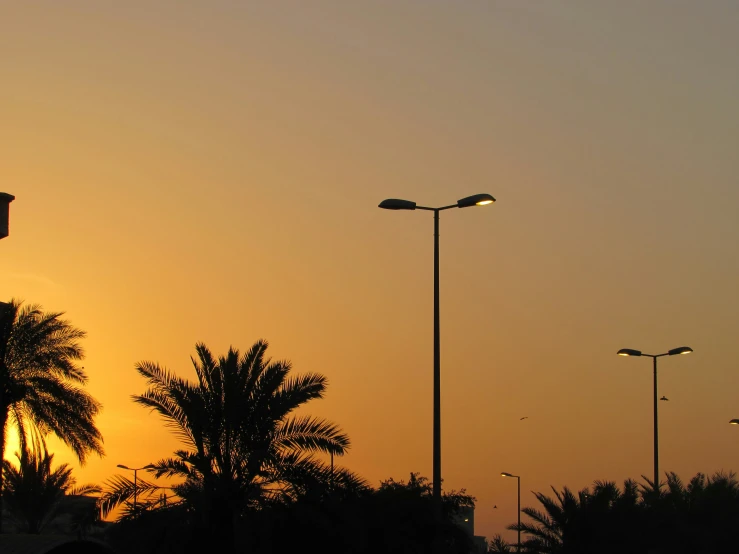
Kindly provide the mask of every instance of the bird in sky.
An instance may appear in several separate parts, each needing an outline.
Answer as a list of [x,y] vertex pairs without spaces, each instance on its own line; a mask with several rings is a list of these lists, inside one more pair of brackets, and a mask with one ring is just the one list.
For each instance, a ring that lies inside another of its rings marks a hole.
[[660,400],[665,401],[669,401],[669,400],[666,396],[662,396],[660,399]]
[[528,419],[528,416],[523,416],[525,417],[521,417],[520,420]]

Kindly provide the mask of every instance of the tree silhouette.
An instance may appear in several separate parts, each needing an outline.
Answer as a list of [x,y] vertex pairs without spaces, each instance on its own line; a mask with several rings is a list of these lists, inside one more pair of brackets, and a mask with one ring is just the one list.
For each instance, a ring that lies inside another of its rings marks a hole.
[[[639,527],[640,514],[638,488],[634,481],[628,480],[624,484],[623,492],[612,482],[595,481],[592,491],[586,488],[576,494],[565,486],[561,492],[552,487],[554,494],[553,498],[540,493],[534,493],[544,510],[527,507],[522,510],[533,522],[521,522],[521,531],[530,536],[522,544],[528,551],[544,553],[584,552],[613,553],[629,550],[619,550],[628,546],[634,539],[633,535]],[[518,530],[518,525],[514,524],[507,527],[512,530]]]
[[46,524],[54,518],[61,500],[66,494],[75,495],[86,495],[100,492],[100,488],[94,485],[75,486],[76,481],[72,475],[72,468],[65,463],[52,470],[53,454],[48,453],[42,441],[34,441],[34,450],[24,450],[20,453],[16,453],[19,463],[17,468],[8,461],[4,459],[2,469],[5,476],[3,493],[7,510],[22,532],[34,534],[40,533]]
[[197,358],[191,358],[198,379],[194,383],[183,379],[151,362],[140,362],[135,368],[147,380],[148,388],[144,393],[133,397],[134,401],[157,412],[183,443],[183,448],[175,452],[173,457],[158,460],[151,471],[158,477],[164,476],[182,480],[172,488],[198,516],[199,528],[207,541],[218,540],[229,549],[235,542],[234,528],[250,508],[255,508],[268,501],[299,497],[312,482],[361,484],[361,479],[343,469],[334,470],[314,456],[318,452],[343,455],[350,444],[349,437],[331,422],[303,415],[293,415],[294,411],[309,401],[323,397],[327,383],[325,376],[314,373],[290,377],[291,364],[286,361],[272,361],[265,357],[267,342],[259,340],[243,355],[232,347],[225,356],[216,359],[204,344],[196,344]]
[[[739,485],[733,473],[726,474],[719,472],[710,477],[699,473],[685,485],[675,473],[666,473],[667,480],[660,487],[644,476],[642,485],[628,479],[621,490],[612,482],[596,481],[592,489],[584,489],[576,495],[566,487],[560,492],[553,488],[554,499],[540,493],[534,493],[544,510],[526,508],[522,511],[534,521],[521,524],[521,531],[529,536],[522,544],[529,553],[581,553],[596,552],[600,554],[661,554],[718,553],[739,551]],[[510,525],[509,529],[516,530],[518,525]]]
[[503,538],[500,534],[495,534],[491,539],[488,544],[488,548],[487,552],[491,554],[509,554],[513,552],[514,546],[507,542]]
[[338,496],[332,495],[323,498],[312,496],[305,497],[260,511],[256,515],[260,524],[254,526],[248,551],[254,554],[277,554],[301,551],[329,554],[409,554],[435,552],[467,554],[473,548],[471,536],[452,520],[452,515],[458,513],[462,508],[474,506],[474,499],[463,491],[453,491],[441,497],[445,516],[441,522],[437,518],[429,480],[413,472],[408,481],[390,479],[381,482],[377,489],[345,490]]
[[[21,442],[21,450],[25,449],[29,434],[37,433],[43,437],[51,432],[74,451],[80,462],[84,463],[89,453],[103,454],[103,439],[93,420],[102,406],[81,388],[87,381],[85,370],[76,363],[83,358],[83,351],[79,343],[86,333],[72,326],[68,321],[61,319],[62,313],[44,313],[38,305],[21,306],[21,302],[13,300],[9,303],[0,303],[0,459],[4,453],[6,433],[9,423],[17,428]],[[0,472],[0,492],[2,488],[2,472]],[[0,514],[2,510],[2,497],[0,493]]]
[[[522,512],[534,521],[533,523],[521,522],[520,531],[531,536],[522,542],[526,548],[535,552],[548,553],[557,553],[562,552],[565,538],[571,536],[577,520],[580,507],[580,499],[588,493],[584,491],[577,496],[566,487],[561,492],[552,487],[555,497],[551,498],[539,492],[533,493],[544,509],[544,512],[530,507],[523,507]],[[507,529],[519,531],[518,524],[512,524]]]
[[692,552],[726,552],[739,550],[739,484],[734,473],[718,472],[708,478],[703,472],[696,475],[686,484],[673,472],[668,472],[666,482],[659,495],[655,494],[653,483],[645,478],[648,484],[642,486],[642,493],[647,510],[648,528],[653,531],[649,542],[656,550],[658,546],[664,551],[678,554]]
[[[121,475],[114,475],[105,482],[105,487],[99,500],[99,507],[103,518],[107,517],[116,508],[122,505],[123,509],[117,518],[119,522],[137,517],[141,512],[158,507],[161,503],[156,495],[161,493],[163,487],[140,478],[135,481]],[[135,507],[133,500],[135,496],[137,500]]]

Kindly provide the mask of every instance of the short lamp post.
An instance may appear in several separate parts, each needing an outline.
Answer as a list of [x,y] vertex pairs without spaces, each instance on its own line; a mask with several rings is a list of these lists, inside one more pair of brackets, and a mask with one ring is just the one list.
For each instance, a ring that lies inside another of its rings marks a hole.
[[396,199],[387,199],[378,204],[380,208],[391,210],[425,210],[434,212],[434,352],[433,356],[434,364],[433,377],[434,381],[433,390],[433,487],[432,492],[437,516],[441,516],[441,456],[440,381],[440,337],[439,294],[439,212],[453,208],[463,208],[489,205],[496,201],[490,194],[478,194],[461,199],[455,204],[437,208],[420,206],[412,201]]
[[654,436],[654,487],[659,491],[659,469],[658,454],[659,450],[658,443],[658,404],[657,381],[657,359],[664,356],[668,356],[688,354],[694,351],[689,347],[683,346],[668,351],[668,352],[656,355],[648,354],[632,349],[621,349],[616,354],[620,356],[644,356],[653,358],[653,414]]
[[117,467],[122,469],[129,470],[134,472],[134,490],[133,511],[135,515],[137,506],[137,471],[145,469],[155,469],[155,466],[149,464],[140,468],[131,468],[127,466],[122,464],[118,464]]
[[518,518],[517,533],[518,531],[517,546],[517,552],[520,552],[521,542],[521,521],[520,516],[521,512],[520,501],[520,476],[505,472],[501,472],[501,477],[509,477],[517,479],[517,484],[518,500],[517,504],[518,510],[517,509]]

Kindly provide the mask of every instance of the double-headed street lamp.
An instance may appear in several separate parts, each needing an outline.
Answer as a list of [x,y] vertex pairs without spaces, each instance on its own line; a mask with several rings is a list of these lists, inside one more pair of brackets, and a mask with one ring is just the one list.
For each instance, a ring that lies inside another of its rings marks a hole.
[[397,199],[387,199],[378,204],[380,208],[392,210],[425,210],[434,212],[434,368],[433,433],[433,498],[436,505],[437,515],[441,510],[441,450],[440,427],[440,337],[439,314],[439,212],[447,209],[489,205],[496,201],[490,194],[477,194],[459,200],[456,204],[437,208],[418,206],[415,202]]
[[621,349],[616,354],[620,356],[644,356],[653,358],[653,389],[654,405],[653,409],[654,427],[654,486],[659,490],[659,475],[658,452],[658,406],[657,383],[657,359],[660,357],[687,354],[694,351],[689,347],[683,346],[668,351],[668,352],[656,355],[648,354],[642,352],[638,350],[630,349]]
[[518,523],[517,527],[518,531],[517,548],[517,552],[520,552],[521,540],[520,542],[521,525],[520,516],[521,512],[520,501],[520,476],[505,472],[502,472],[501,475],[503,477],[511,477],[517,479],[518,499],[518,505],[517,503],[518,508],[517,512],[518,516]]
[[137,504],[137,471],[145,469],[154,469],[155,466],[148,464],[140,468],[131,468],[127,466],[122,464],[118,464],[117,467],[122,469],[129,470],[134,472],[134,493],[133,510],[135,515]]

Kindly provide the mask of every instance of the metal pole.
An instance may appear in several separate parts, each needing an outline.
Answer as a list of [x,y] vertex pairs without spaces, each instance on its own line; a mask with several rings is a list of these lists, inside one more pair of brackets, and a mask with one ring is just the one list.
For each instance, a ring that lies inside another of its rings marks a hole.
[[653,380],[654,424],[654,483],[657,491],[659,489],[659,476],[658,453],[658,403],[657,380],[657,356],[653,356]]
[[440,400],[440,331],[439,296],[439,209],[434,209],[434,216],[434,363],[433,438],[433,498],[436,505],[437,516],[441,516],[441,431]]
[[137,502],[137,469],[134,469],[134,496],[133,509],[134,515],[136,514]]
[[517,552],[520,553],[520,549],[521,545],[520,536],[521,530],[520,528],[521,524],[520,513],[521,515],[520,500],[520,477],[521,476],[517,477],[518,493],[518,533],[517,548]]

